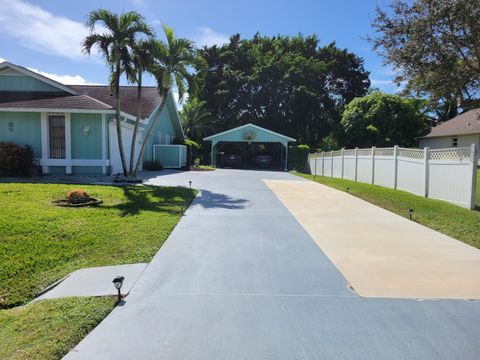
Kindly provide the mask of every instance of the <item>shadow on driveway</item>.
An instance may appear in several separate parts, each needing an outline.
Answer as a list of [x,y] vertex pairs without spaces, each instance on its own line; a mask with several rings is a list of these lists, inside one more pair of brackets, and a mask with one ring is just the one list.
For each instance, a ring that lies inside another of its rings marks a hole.
[[225,194],[216,193],[206,190],[202,190],[200,195],[197,199],[196,204],[208,209],[217,208],[233,210],[237,210],[246,208],[250,202],[246,199],[240,199],[231,197]]

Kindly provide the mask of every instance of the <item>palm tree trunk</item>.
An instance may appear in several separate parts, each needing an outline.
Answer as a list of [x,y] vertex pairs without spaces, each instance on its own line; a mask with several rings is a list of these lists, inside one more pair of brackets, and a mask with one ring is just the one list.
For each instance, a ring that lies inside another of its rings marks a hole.
[[124,176],[128,176],[128,170],[126,164],[121,127],[120,104],[120,88],[119,90],[120,84],[120,61],[117,56],[116,64],[114,84],[116,116],[117,139]]
[[139,154],[135,168],[134,175],[137,176],[139,169],[140,164],[143,157],[144,150],[159,117],[162,112],[166,102],[168,93],[169,92],[169,88],[163,88],[161,96],[161,102],[159,108],[158,115],[153,118],[152,119],[152,123],[148,126],[146,134],[140,150]]
[[142,106],[141,102],[142,92],[142,73],[139,68],[139,72],[137,86],[137,115],[134,127],[130,152],[129,174],[137,175],[137,171],[135,166],[135,172],[134,169],[134,159],[135,155],[136,139],[139,125],[141,117],[141,112]]

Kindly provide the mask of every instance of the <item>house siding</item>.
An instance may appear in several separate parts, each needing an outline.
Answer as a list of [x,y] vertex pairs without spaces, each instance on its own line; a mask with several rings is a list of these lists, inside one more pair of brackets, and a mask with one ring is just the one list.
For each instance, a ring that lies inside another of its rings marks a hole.
[[173,138],[179,138],[176,134],[175,129],[173,123],[175,114],[173,112],[176,110],[172,108],[171,104],[167,101],[163,110],[160,115],[156,114],[156,117],[160,116],[152,132],[151,136],[148,140],[147,147],[144,154],[143,161],[149,161],[153,160],[153,145],[157,145],[161,144],[160,132],[167,134]]
[[438,148],[448,148],[452,147],[452,138],[456,138],[458,139],[457,143],[457,147],[468,147],[475,144],[478,153],[480,145],[480,134],[470,134],[468,135],[455,135],[443,137],[425,138],[419,139],[419,147],[421,148],[428,147],[433,149]]
[[[72,159],[102,159],[102,118],[101,114],[85,114],[71,113],[71,133]],[[83,131],[87,125],[91,129],[86,137]]]
[[28,112],[0,112],[0,141],[8,141],[16,143],[20,145],[29,145],[32,147],[35,157],[40,158],[41,156],[41,122],[40,113]]
[[32,77],[23,75],[0,75],[0,91],[32,91],[55,92],[64,92],[58,88],[41,81]]

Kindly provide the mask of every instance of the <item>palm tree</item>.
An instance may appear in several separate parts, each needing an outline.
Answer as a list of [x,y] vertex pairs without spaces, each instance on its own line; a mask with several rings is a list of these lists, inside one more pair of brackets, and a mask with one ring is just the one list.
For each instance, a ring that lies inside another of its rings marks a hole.
[[[164,25],[163,28],[166,39],[165,43],[158,40],[152,40],[154,44],[152,51],[154,62],[151,67],[150,71],[156,80],[159,93],[161,97],[161,101],[157,112],[161,113],[165,105],[167,99],[168,93],[172,90],[173,86],[177,86],[180,101],[187,90],[194,91],[195,83],[193,76],[189,73],[188,69],[197,64],[197,59],[195,55],[194,43],[187,39],[181,38],[177,39],[172,28]],[[134,175],[138,173],[139,168],[146,144],[155,126],[159,116],[155,116],[152,120],[147,129],[144,141],[141,147],[135,168]]]
[[143,73],[150,70],[153,64],[154,59],[153,58],[152,51],[155,46],[155,41],[149,40],[141,40],[137,42],[133,48],[132,58],[125,71],[129,82],[137,84],[137,113],[133,132],[130,152],[129,169],[130,174],[134,173],[135,148],[136,144],[136,139],[140,122],[141,116],[142,105],[141,101],[142,97],[142,83]]
[[[120,102],[120,96],[119,92],[120,84],[120,78],[125,69],[129,64],[131,52],[136,43],[138,37],[143,35],[148,36],[153,35],[153,31],[146,23],[141,15],[136,12],[129,12],[119,15],[104,9],[93,10],[88,16],[87,24],[91,33],[83,41],[83,50],[87,55],[95,45],[110,67],[110,87],[115,99],[116,121],[118,144],[123,170],[125,176],[129,175],[128,169],[126,163],[121,131]],[[103,29],[99,32],[95,32],[95,26],[99,23]]]
[[206,101],[199,100],[194,97],[189,97],[188,101],[184,105],[180,113],[180,117],[181,119],[183,128],[190,139],[199,140],[202,136],[205,131],[205,120],[212,114],[204,108]]

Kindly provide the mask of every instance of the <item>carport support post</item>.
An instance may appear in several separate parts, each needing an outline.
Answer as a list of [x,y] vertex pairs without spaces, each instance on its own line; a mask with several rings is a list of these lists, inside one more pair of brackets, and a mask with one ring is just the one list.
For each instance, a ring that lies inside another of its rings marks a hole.
[[211,164],[212,166],[216,166],[216,158],[215,153],[216,141],[212,141],[211,146]]
[[282,144],[285,146],[285,162],[284,171],[288,171],[288,142],[286,142]]

